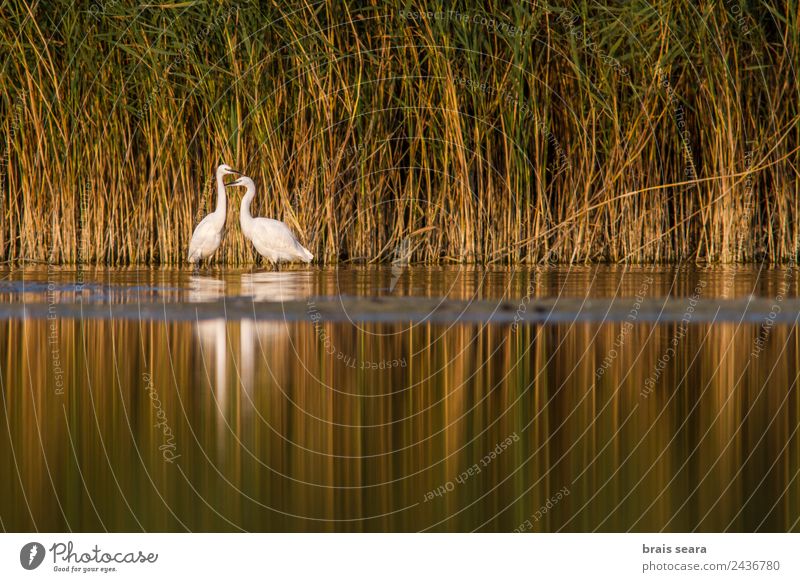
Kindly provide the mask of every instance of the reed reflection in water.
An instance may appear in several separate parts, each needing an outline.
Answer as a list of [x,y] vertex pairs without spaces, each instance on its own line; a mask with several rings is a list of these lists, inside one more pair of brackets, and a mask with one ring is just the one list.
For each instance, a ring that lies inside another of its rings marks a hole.
[[[797,531],[800,505],[797,377],[800,352],[793,326],[772,327],[767,348],[753,357],[758,325],[690,324],[675,346],[680,324],[636,323],[622,337],[623,324],[496,325],[296,322],[217,319],[193,322],[93,320],[13,320],[0,323],[3,423],[0,433],[0,517],[6,531],[239,531],[471,531],[653,531]],[[214,293],[207,284],[197,283],[197,293]],[[672,346],[668,365],[658,365]]]

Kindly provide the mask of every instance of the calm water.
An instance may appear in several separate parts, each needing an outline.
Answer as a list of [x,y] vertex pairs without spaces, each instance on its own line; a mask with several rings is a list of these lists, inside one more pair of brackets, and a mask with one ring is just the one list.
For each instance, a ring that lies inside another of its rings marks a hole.
[[[0,374],[3,418],[0,433],[0,522],[6,531],[418,531],[724,531],[800,531],[800,457],[798,379],[800,348],[796,333],[798,278],[794,270],[749,268],[537,268],[492,270],[418,267],[289,270],[278,273],[234,270],[200,272],[161,269],[76,270],[27,267],[0,272]],[[539,304],[544,319],[526,320]]]

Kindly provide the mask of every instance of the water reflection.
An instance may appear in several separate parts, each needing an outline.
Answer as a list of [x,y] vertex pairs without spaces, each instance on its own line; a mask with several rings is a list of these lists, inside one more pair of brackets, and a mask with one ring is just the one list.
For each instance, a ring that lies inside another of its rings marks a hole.
[[643,279],[652,277],[653,281],[647,292],[648,297],[685,297],[691,295],[699,280],[706,281],[705,292],[708,296],[728,298],[774,297],[786,282],[785,297],[797,297],[800,293],[800,278],[792,276],[787,277],[788,267],[737,266],[711,267],[639,266],[558,266],[554,267],[524,266],[485,269],[466,265],[427,267],[404,264],[401,254],[398,260],[387,266],[349,267],[326,269],[308,268],[275,272],[252,272],[240,269],[221,269],[195,274],[188,270],[131,268],[114,270],[94,268],[77,271],[73,268],[30,266],[23,269],[0,269],[5,278],[0,283],[0,301],[29,303],[46,300],[49,294],[56,302],[110,302],[121,303],[154,300],[162,302],[201,302],[243,295],[261,301],[301,300],[309,296],[379,296],[384,295],[446,298],[461,300],[531,297],[632,297],[641,289]]
[[198,320],[194,325],[195,332],[198,339],[200,356],[205,377],[209,382],[212,377],[212,370],[214,380],[212,387],[217,410],[218,432],[224,434],[222,426],[225,422],[225,413],[228,403],[228,387],[227,380],[228,376],[227,363],[227,335],[226,323],[224,319]]
[[250,297],[255,301],[263,301],[280,302],[305,299],[314,295],[314,273],[307,271],[283,271],[277,272],[245,273],[241,277],[241,294],[246,297]]
[[242,388],[246,396],[246,401],[252,404],[255,369],[256,335],[256,329],[255,322],[249,319],[245,319],[240,322],[240,350],[241,354],[239,375]]
[[266,354],[274,354],[281,350],[286,348],[289,338],[287,324],[283,322],[265,321],[257,321],[246,318],[239,321],[239,337],[240,363],[239,374],[240,382],[245,394],[244,398],[249,410],[252,408],[254,393],[256,368],[258,363],[265,361]]
[[[596,531],[797,531],[800,506],[800,400],[797,395],[800,348],[795,325],[747,323],[564,323],[544,325],[362,323],[207,319],[194,321],[20,318],[0,321],[0,371],[3,427],[0,446],[0,517],[6,530],[309,531]],[[301,300],[320,291],[321,274],[292,272],[188,277],[186,295],[199,302],[233,293],[241,302]],[[426,277],[409,267],[397,286],[410,293]],[[442,287],[460,293],[473,284],[451,273],[441,279]],[[639,278],[622,284],[631,291],[662,292],[656,276],[646,289]],[[174,447],[174,461],[165,461],[164,446]],[[621,284],[616,275],[596,288]],[[760,282],[760,289],[778,289],[773,283]],[[697,282],[679,282],[691,292]],[[708,290],[717,285],[707,273]]]
[[192,303],[216,301],[225,297],[226,282],[222,279],[210,276],[193,275],[189,277],[188,291],[187,296],[188,301]]

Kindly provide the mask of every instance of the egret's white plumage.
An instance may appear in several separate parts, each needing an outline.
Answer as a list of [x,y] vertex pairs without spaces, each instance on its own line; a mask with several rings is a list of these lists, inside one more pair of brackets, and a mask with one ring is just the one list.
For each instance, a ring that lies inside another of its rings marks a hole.
[[222,163],[216,170],[217,194],[217,200],[216,209],[202,220],[195,229],[190,242],[187,260],[196,266],[199,261],[209,257],[220,247],[226,219],[226,211],[227,203],[224,176],[228,174],[237,174],[241,173]]
[[250,212],[250,205],[256,193],[255,183],[248,176],[243,176],[230,184],[246,186],[246,193],[242,201],[240,216],[240,223],[244,236],[251,241],[258,252],[272,263],[299,261],[308,263],[313,259],[313,255],[299,243],[292,232],[286,224],[277,220],[266,218],[253,218]]

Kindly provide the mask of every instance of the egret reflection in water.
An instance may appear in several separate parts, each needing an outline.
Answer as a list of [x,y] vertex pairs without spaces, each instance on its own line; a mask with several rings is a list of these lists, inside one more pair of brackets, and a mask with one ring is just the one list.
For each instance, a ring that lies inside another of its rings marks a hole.
[[272,272],[244,273],[241,277],[241,294],[246,297],[250,297],[255,301],[281,302],[307,299],[313,295],[314,289],[313,285],[314,279],[314,273],[309,271],[280,271]]
[[215,301],[222,299],[225,295],[226,285],[226,281],[222,279],[211,276],[199,275],[194,275],[189,278],[187,298],[190,303],[195,303]]
[[222,428],[228,405],[228,379],[227,328],[225,319],[213,319],[209,320],[197,320],[194,325],[200,351],[200,357],[205,377],[210,382],[213,377],[212,389],[218,413],[218,433],[222,439],[224,432]]

